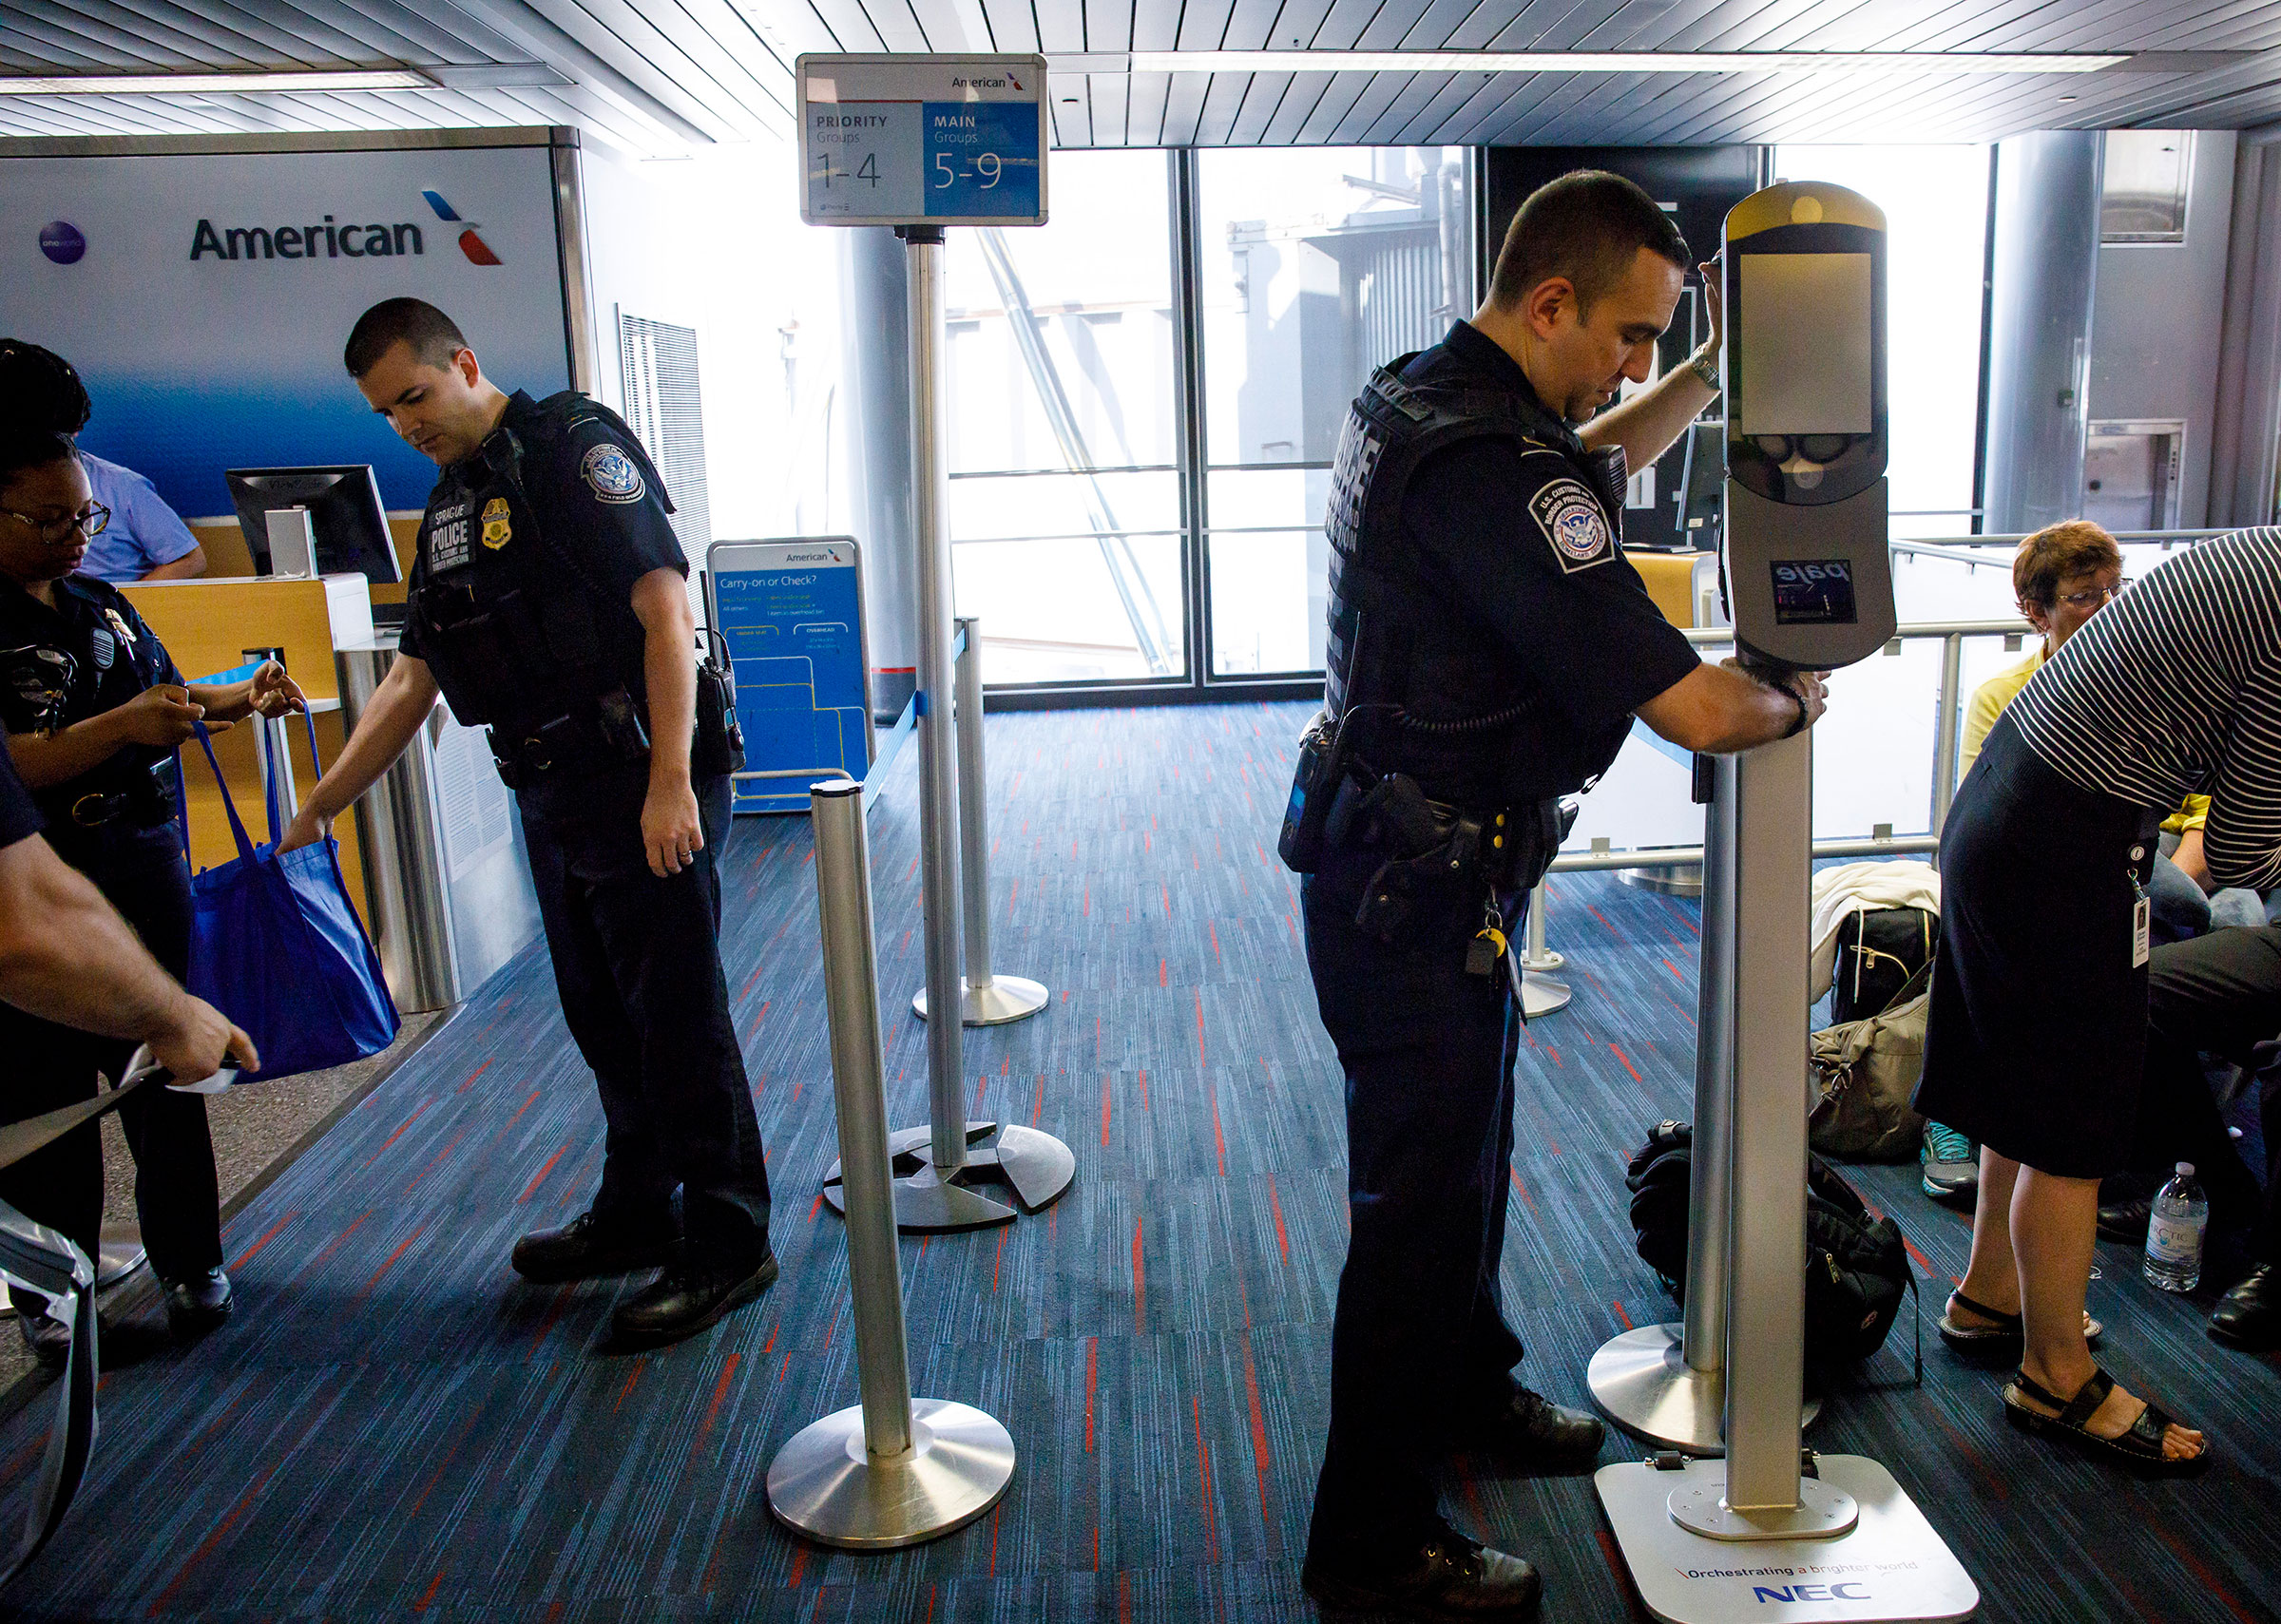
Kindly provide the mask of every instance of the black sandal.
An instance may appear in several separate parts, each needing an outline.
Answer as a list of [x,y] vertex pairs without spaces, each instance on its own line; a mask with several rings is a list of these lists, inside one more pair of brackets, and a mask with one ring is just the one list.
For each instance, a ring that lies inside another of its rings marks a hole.
[[[2041,1434],[2055,1433],[2082,1453],[2097,1459],[2112,1460],[2144,1475],[2168,1477],[2196,1474],[2208,1465],[2213,1452],[2207,1439],[2196,1454],[2173,1460],[2162,1453],[2163,1439],[2174,1419],[2150,1401],[2130,1429],[2111,1440],[2090,1433],[2085,1425],[2116,1386],[2112,1377],[2097,1368],[2071,1400],[2061,1400],[2019,1371],[2002,1397],[2007,1420],[2019,1430]],[[2058,1414],[2048,1415],[2015,1401],[2021,1395],[2056,1407]]]
[[[1956,1290],[1948,1300],[1995,1324],[1984,1327],[1959,1326],[1945,1309],[1936,1328],[1943,1341],[1960,1353],[1991,1359],[2018,1359],[2024,1346],[2023,1327],[2021,1315],[1995,1310]],[[2103,1324],[2085,1314],[2085,1345],[2096,1347],[2103,1334]]]

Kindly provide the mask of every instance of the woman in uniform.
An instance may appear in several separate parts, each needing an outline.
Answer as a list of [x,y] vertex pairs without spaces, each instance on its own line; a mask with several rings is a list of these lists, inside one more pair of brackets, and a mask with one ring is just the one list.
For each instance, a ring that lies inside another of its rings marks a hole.
[[[275,661],[241,682],[190,685],[130,603],[113,585],[74,572],[106,522],[67,433],[23,423],[18,402],[14,422],[0,423],[0,722],[13,764],[41,805],[55,851],[96,883],[170,974],[185,980],[191,926],[189,877],[177,813],[178,748],[202,717],[211,730],[255,713],[272,716],[305,708],[301,693]],[[137,1160],[137,1200],[144,1244],[177,1336],[194,1336],[215,1328],[231,1310],[230,1286],[221,1265],[217,1178],[201,1097],[145,1090],[121,1108],[122,1128]],[[0,1117],[16,1121],[94,1096],[99,1072],[118,1081],[132,1045],[84,1034],[0,1005],[0,1053],[10,1057],[10,1087],[0,1101]],[[97,1250],[104,1196],[100,1138],[92,1123],[0,1172],[0,1199],[69,1236],[92,1257]],[[39,1299],[14,1292],[25,1338],[44,1362],[62,1363],[69,1333]]]

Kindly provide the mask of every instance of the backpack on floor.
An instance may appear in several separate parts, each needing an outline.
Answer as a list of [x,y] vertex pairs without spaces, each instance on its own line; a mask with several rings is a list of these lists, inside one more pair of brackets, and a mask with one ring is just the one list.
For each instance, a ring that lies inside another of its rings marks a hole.
[[[1882,1347],[1899,1312],[1905,1291],[1915,1290],[1901,1232],[1889,1217],[1871,1218],[1858,1193],[1834,1171],[1810,1153],[1808,1172],[1805,1348],[1810,1364],[1859,1363]],[[1654,1126],[1626,1172],[1639,1255],[1655,1270],[1666,1290],[1684,1307],[1692,1160],[1692,1126],[1668,1119]],[[1916,1380],[1922,1380],[1920,1327]]]
[[1881,1014],[1899,1001],[1904,987],[1933,959],[1937,948],[1940,917],[1932,910],[1913,906],[1885,908],[1860,908],[1847,915],[1839,926],[1831,993],[1832,1026]]

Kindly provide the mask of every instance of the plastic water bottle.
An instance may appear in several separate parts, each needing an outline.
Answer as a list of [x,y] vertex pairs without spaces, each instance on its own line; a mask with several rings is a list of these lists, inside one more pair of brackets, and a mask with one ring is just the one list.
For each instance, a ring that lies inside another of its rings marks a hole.
[[2208,1201],[2190,1162],[2176,1162],[2175,1176],[2165,1184],[2154,1199],[2142,1269],[2146,1280],[2160,1289],[2174,1292],[2188,1292],[2198,1284],[2209,1210]]

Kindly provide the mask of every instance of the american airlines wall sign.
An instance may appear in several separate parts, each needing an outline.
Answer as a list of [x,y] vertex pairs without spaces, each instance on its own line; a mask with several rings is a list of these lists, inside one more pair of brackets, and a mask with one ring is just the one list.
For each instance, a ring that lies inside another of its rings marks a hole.
[[444,308],[468,331],[488,372],[541,397],[569,384],[551,155],[546,145],[319,152],[0,158],[0,280],[9,333],[50,346],[78,365],[95,400],[86,449],[147,473],[176,508],[191,516],[229,513],[225,468],[371,462],[392,510],[420,507],[435,473],[364,407],[342,369],[341,348],[357,315],[382,298],[410,294]]

